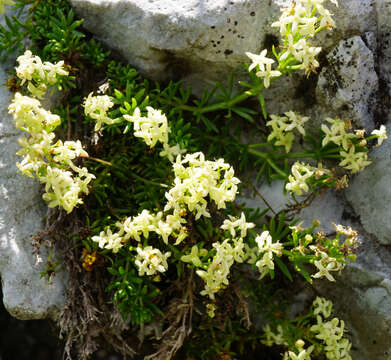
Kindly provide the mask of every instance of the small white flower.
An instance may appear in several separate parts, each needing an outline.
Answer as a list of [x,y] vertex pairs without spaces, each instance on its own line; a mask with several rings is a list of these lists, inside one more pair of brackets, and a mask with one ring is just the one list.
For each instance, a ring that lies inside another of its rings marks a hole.
[[314,315],[318,315],[319,314],[323,315],[324,318],[328,318],[331,314],[332,310],[332,306],[333,306],[332,302],[320,297],[315,297],[317,298],[313,301],[314,311]]
[[154,248],[151,246],[147,246],[143,248],[137,246],[137,253],[135,261],[135,265],[137,266],[139,272],[139,276],[143,276],[145,274],[150,276],[155,274],[158,272],[163,273],[168,269],[167,258],[171,256],[171,252],[167,252],[163,254],[159,249]]
[[115,123],[116,119],[112,119],[107,115],[107,111],[114,105],[110,96],[105,95],[97,96],[93,96],[92,91],[85,100],[84,105],[84,110],[85,114],[95,120],[96,122],[94,130],[99,131],[104,124],[110,125]]
[[353,173],[355,173],[361,171],[366,167],[372,163],[368,159],[368,157],[367,152],[355,152],[355,148],[353,145],[349,150],[349,152],[341,151],[340,150],[340,154],[343,158],[343,160],[338,164],[341,166],[349,170]]
[[207,254],[207,250],[205,249],[201,249],[200,251],[197,245],[194,245],[191,250],[191,251],[188,255],[184,255],[181,257],[181,261],[189,263],[191,263],[195,266],[199,266],[198,267],[202,266],[202,263],[199,257],[201,256],[205,256]]
[[307,181],[313,176],[315,172],[313,168],[307,164],[298,162],[295,162],[292,166],[291,171],[291,175],[288,176],[289,181],[286,185],[286,190],[291,191],[298,195],[302,195],[304,191],[304,193],[309,191],[309,187]]
[[241,217],[239,219],[229,215],[229,220],[225,219],[222,226],[221,224],[221,229],[226,230],[228,230],[233,238],[236,236],[236,228],[239,228],[240,232],[240,236],[241,238],[245,238],[247,234],[247,230],[252,228],[256,225],[253,223],[247,223],[246,220],[245,215],[242,211]]
[[381,125],[379,130],[376,130],[376,129],[371,132],[372,135],[376,135],[378,139],[378,143],[377,146],[380,146],[384,140],[388,138],[387,134],[386,127],[385,125]]
[[274,63],[274,60],[266,57],[267,51],[267,49],[263,49],[259,55],[257,55],[246,51],[246,55],[252,60],[252,64],[249,66],[248,71],[251,71],[258,66],[259,71],[265,71],[265,65]]
[[271,64],[269,63],[270,64],[266,64],[266,68],[265,70],[261,70],[256,73],[256,76],[264,79],[264,84],[265,88],[268,88],[270,85],[270,79],[274,77],[278,77],[281,76],[281,72],[277,70],[272,70],[271,68]]
[[163,143],[163,150],[158,154],[162,157],[166,157],[168,158],[170,162],[174,162],[174,160],[179,154],[183,154],[186,153],[186,149],[181,149],[178,144],[175,145],[170,147],[167,143]]

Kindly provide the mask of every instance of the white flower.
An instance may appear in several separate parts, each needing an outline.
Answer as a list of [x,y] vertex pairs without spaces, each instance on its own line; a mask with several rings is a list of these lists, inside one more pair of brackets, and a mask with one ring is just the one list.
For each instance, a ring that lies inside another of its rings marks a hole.
[[124,119],[134,124],[134,135],[143,139],[148,146],[154,147],[159,140],[162,143],[168,143],[168,134],[170,131],[167,120],[166,116],[160,111],[148,106],[146,108],[148,112],[147,117],[141,116],[140,108],[136,108],[132,116],[128,115],[123,115]]
[[207,250],[205,249],[201,249],[200,251],[197,245],[194,245],[191,250],[191,251],[188,255],[184,255],[181,257],[181,261],[189,263],[191,263],[195,266],[199,266],[198,267],[202,266],[202,263],[199,257],[200,256],[204,256],[207,254]]
[[266,57],[267,50],[265,49],[261,51],[260,55],[257,55],[246,51],[246,55],[252,60],[252,64],[249,66],[248,71],[251,71],[258,66],[258,70],[265,71],[265,65],[274,63],[274,60]]
[[293,192],[298,195],[301,195],[309,190],[309,186],[308,186],[307,182],[314,174],[314,168],[305,163],[295,162],[292,166],[291,171],[291,175],[288,176],[289,182],[285,185],[286,190]]
[[314,311],[314,315],[322,314],[324,318],[328,318],[331,314],[332,310],[332,306],[333,306],[332,302],[320,297],[315,297],[317,298],[313,301]]
[[95,120],[96,122],[94,130],[99,131],[101,127],[105,124],[110,125],[116,122],[116,120],[111,118],[107,116],[107,112],[114,104],[109,96],[105,95],[97,96],[93,96],[92,91],[85,100],[84,105],[84,110],[85,114]]
[[352,145],[351,139],[357,137],[352,133],[346,133],[346,126],[345,122],[337,117],[336,119],[328,118],[325,120],[332,124],[330,128],[324,124],[321,125],[321,129],[324,133],[326,135],[322,141],[322,146],[328,145],[326,144],[331,141],[338,145],[342,145],[345,150],[348,150]]
[[58,76],[64,76],[68,75],[68,71],[65,70],[63,60],[55,64],[48,62],[42,63],[42,60],[37,56],[33,56],[31,50],[26,50],[25,53],[17,58],[19,65],[16,69],[16,73],[19,78],[22,79],[22,85],[28,80],[28,89],[32,95],[40,99],[41,99],[46,92],[47,88],[47,85],[55,85],[58,81]]
[[221,229],[226,230],[228,230],[233,238],[236,236],[236,228],[239,228],[240,232],[240,237],[242,238],[246,237],[247,233],[247,230],[252,228],[256,225],[253,223],[247,223],[246,221],[245,214],[242,212],[240,219],[234,217],[230,215],[229,216],[229,220],[225,219],[223,223],[223,225],[221,225]]
[[284,146],[287,153],[290,151],[294,138],[293,132],[286,132],[288,125],[288,117],[281,116],[275,115],[270,115],[272,120],[269,121],[265,124],[272,127],[272,131],[269,135],[266,141],[270,141],[276,138],[275,145],[280,146]]
[[91,237],[92,241],[97,242],[99,247],[102,249],[107,249],[111,250],[115,253],[119,251],[119,250],[123,245],[123,238],[118,234],[120,233],[114,233],[109,229],[106,230],[108,231],[101,231],[99,235],[100,236],[95,236]]
[[321,260],[319,261],[314,261],[314,265],[316,266],[319,271],[314,275],[310,275],[314,278],[318,278],[325,277],[330,281],[334,282],[335,281],[334,277],[328,272],[335,270],[335,263],[333,262],[329,262],[325,267],[323,264]]
[[84,157],[88,157],[88,153],[84,150],[80,141],[81,140],[73,141],[66,141],[63,143],[60,139],[51,149],[54,155],[53,159],[55,162],[62,163],[73,166],[71,161],[77,157],[81,156]]
[[357,173],[355,172],[361,171],[366,167],[372,163],[368,159],[368,157],[367,152],[355,152],[355,148],[353,145],[349,150],[349,152],[341,151],[340,150],[340,154],[343,158],[343,160],[338,164],[341,166],[347,169],[351,170],[352,173]]
[[163,273],[168,269],[167,258],[171,256],[171,252],[167,252],[163,254],[159,249],[154,248],[151,246],[147,246],[143,248],[137,246],[137,253],[135,261],[135,264],[138,268],[139,276],[143,276],[144,274],[149,275],[153,275],[158,272]]
[[173,166],[175,176],[174,185],[166,194],[167,203],[164,209],[166,211],[173,209],[180,210],[186,207],[190,212],[194,212],[196,220],[202,216],[210,216],[207,209],[208,197],[215,202],[218,208],[225,208],[225,203],[235,200],[237,189],[237,185],[240,181],[233,176],[234,172],[232,168],[229,164],[225,163],[223,159],[219,159],[215,161],[206,161],[202,152],[192,154],[188,154],[182,159],[181,155],[178,156]]
[[9,111],[13,116],[15,122],[15,126],[19,129],[32,133],[37,133],[43,130],[50,132],[54,130],[61,122],[61,118],[57,115],[53,114],[42,107],[40,101],[36,99],[16,93],[12,103],[8,106]]
[[268,274],[269,270],[274,270],[273,253],[277,254],[277,256],[281,256],[283,247],[283,245],[278,241],[275,243],[272,242],[272,238],[267,230],[262,233],[263,234],[256,236],[255,240],[258,246],[258,255],[263,254],[262,258],[256,262],[255,266],[259,269],[261,279]]
[[256,73],[256,76],[264,79],[264,84],[265,88],[268,88],[270,85],[270,79],[273,77],[277,77],[281,76],[281,72],[277,70],[273,70],[271,69],[271,65],[269,62],[267,65],[266,63],[266,68],[265,70],[261,70]]
[[388,138],[387,136],[386,127],[383,125],[381,125],[379,130],[376,130],[376,129],[371,132],[372,135],[376,135],[378,139],[378,143],[377,146],[380,146],[384,140]]
[[48,207],[62,206],[69,214],[76,205],[82,203],[82,201],[79,197],[81,190],[79,184],[75,180],[71,172],[57,168],[48,166],[46,170],[46,175],[40,176],[40,181],[45,184],[45,192],[43,196],[43,199],[48,202]]
[[305,135],[304,123],[308,121],[310,117],[305,117],[298,114],[292,111],[287,111],[289,112],[285,112],[285,114],[291,123],[287,125],[285,129],[284,130],[285,132],[290,131],[296,128],[304,137]]
[[167,144],[169,143],[163,143],[163,150],[158,154],[162,157],[166,157],[168,158],[170,162],[174,162],[174,160],[177,156],[177,155],[186,153],[186,149],[181,149],[177,143],[176,145],[171,147]]

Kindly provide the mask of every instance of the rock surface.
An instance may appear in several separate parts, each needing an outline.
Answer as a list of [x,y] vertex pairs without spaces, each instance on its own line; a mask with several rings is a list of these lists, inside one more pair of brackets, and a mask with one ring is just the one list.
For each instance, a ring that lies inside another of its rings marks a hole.
[[[369,134],[374,128],[374,110],[376,103],[378,88],[378,79],[375,69],[375,65],[373,53],[368,48],[360,36],[355,36],[345,40],[341,40],[337,47],[332,50],[327,56],[328,66],[324,68],[320,74],[317,85],[316,92],[318,102],[326,108],[330,108],[339,113],[352,120],[356,128],[365,128]],[[372,39],[370,33],[366,33],[368,39]]]
[[[41,198],[40,187],[38,182],[19,174],[15,163],[21,159],[15,154],[19,147],[17,139],[22,135],[14,126],[12,117],[8,113],[8,106],[11,100],[11,96],[6,87],[0,87],[0,208],[0,274],[2,283],[3,301],[6,308],[14,316],[20,319],[36,319],[54,317],[62,307],[65,301],[65,273],[58,273],[51,284],[39,276],[43,266],[35,267],[35,258],[32,254],[31,240],[30,236],[36,232],[42,229],[42,220],[45,214],[46,207]],[[4,67],[0,67],[0,83],[4,84],[7,78]],[[43,264],[48,259],[43,258]]]
[[[391,245],[391,188],[390,184],[391,174],[391,142],[387,139],[381,146],[374,149],[370,154],[370,158],[373,163],[364,171],[356,175],[352,181],[350,186],[346,191],[346,196],[367,232],[375,235],[380,243],[384,245]],[[388,137],[391,138],[390,127],[390,123],[388,126]]]

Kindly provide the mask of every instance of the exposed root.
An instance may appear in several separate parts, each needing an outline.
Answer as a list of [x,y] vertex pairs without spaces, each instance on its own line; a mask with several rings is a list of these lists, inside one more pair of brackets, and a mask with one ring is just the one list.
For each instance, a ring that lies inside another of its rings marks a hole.
[[194,273],[192,269],[184,293],[182,299],[175,299],[171,301],[169,306],[165,313],[166,314],[165,319],[170,325],[162,334],[161,345],[156,352],[144,358],[144,360],[170,360],[182,346],[187,336],[189,336],[192,330],[193,302],[193,277]]

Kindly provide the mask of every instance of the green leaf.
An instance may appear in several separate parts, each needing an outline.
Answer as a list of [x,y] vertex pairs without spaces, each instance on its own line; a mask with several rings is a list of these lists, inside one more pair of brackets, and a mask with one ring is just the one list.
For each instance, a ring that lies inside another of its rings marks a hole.
[[283,262],[278,256],[274,256],[274,259],[277,265],[286,277],[292,282],[293,282],[293,279],[291,274],[288,268],[287,267]]

